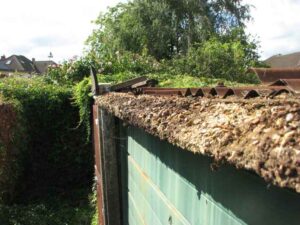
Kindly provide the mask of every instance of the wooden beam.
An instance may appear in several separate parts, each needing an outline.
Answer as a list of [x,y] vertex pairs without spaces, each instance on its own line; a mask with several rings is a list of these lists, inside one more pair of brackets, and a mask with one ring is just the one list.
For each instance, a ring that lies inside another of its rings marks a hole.
[[100,133],[100,146],[101,152],[100,159],[102,179],[103,191],[104,209],[105,221],[105,225],[121,225],[121,204],[120,200],[119,179],[118,167],[117,152],[116,136],[117,132],[116,124],[116,120],[114,116],[103,109],[99,109],[98,113]]
[[97,73],[95,69],[96,68],[91,67],[90,69],[90,73],[92,84],[92,90],[93,96],[95,96],[99,95],[99,88],[98,84]]

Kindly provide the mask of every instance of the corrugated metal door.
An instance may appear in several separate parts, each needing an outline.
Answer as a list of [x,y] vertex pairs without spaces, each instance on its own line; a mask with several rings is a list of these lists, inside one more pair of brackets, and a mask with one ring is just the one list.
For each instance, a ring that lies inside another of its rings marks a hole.
[[243,171],[239,171],[229,166],[223,166],[217,171],[212,171],[210,158],[193,154],[161,141],[139,129],[132,127],[121,129],[121,135],[120,150],[122,186],[123,223],[131,225],[206,225],[265,224],[290,224],[288,225],[299,224],[300,218],[300,195],[291,191],[267,186],[265,182],[254,174]]

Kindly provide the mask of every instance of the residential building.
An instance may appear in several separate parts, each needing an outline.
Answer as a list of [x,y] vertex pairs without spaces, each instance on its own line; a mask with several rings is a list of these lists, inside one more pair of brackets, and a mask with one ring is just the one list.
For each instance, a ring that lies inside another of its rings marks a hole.
[[28,74],[44,74],[47,70],[49,66],[58,65],[53,61],[37,61],[33,58],[34,59],[30,60],[24,56],[20,55],[13,55],[11,56],[6,58],[5,56],[1,56],[0,63],[0,73],[5,74],[16,72]]
[[39,74],[43,74],[47,72],[48,68],[48,67],[53,66],[57,66],[57,65],[54,61],[50,60],[46,61],[35,61],[35,59],[32,60],[34,65],[35,65],[35,67]]
[[266,60],[265,61],[266,64],[272,68],[300,68],[300,52],[298,52],[294,53],[285,55],[278,54],[271,57]]

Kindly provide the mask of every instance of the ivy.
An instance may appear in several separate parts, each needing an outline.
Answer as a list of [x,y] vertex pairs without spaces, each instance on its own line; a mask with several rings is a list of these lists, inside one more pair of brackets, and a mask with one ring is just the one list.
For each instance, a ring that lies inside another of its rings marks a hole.
[[73,91],[73,96],[74,104],[79,108],[79,112],[80,120],[79,126],[83,126],[86,131],[86,134],[87,142],[89,142],[91,137],[91,114],[92,100],[91,85],[91,81],[89,78],[85,78],[80,82],[74,86]]

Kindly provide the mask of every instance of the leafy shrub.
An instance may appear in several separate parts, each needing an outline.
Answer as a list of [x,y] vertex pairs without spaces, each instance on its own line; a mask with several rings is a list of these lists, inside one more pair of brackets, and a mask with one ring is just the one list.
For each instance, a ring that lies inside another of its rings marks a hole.
[[[255,75],[246,73],[249,67],[262,66],[258,59],[258,55],[256,51],[256,43],[248,41],[249,38],[243,33],[236,31],[236,33],[230,34],[229,37],[213,37],[206,41],[200,44],[196,44],[192,47],[190,47],[187,54],[177,54],[171,59],[164,59],[159,62],[150,56],[137,54],[123,51],[122,53],[118,52],[107,55],[101,55],[100,62],[98,64],[99,70],[104,76],[101,77],[104,81],[125,80],[124,77],[132,78],[139,74],[139,76],[147,74],[169,74],[169,76],[173,75],[184,74],[194,76],[199,78],[204,77],[216,79],[224,79],[230,81],[234,81],[242,83],[259,83],[258,79]],[[112,75],[111,77],[104,75]]]
[[96,214],[95,209],[95,199],[94,195],[88,192],[84,191],[78,191],[70,190],[75,195],[71,201],[70,196],[57,198],[53,197],[46,200],[36,203],[32,203],[24,205],[19,205],[15,204],[9,206],[0,204],[0,224],[3,225],[67,225],[65,224],[74,225],[97,225],[97,221],[95,217]]
[[105,74],[114,74],[128,72],[143,74],[145,74],[153,72],[157,72],[161,70],[161,64],[153,57],[149,55],[145,54],[138,54],[127,51],[115,51],[117,52],[106,54],[102,54],[100,58],[95,57],[92,53],[88,53],[87,57],[90,61],[94,62],[93,64],[98,68],[100,73]]
[[63,62],[62,64],[57,67],[51,67],[49,68],[45,78],[49,83],[65,85],[71,85],[80,81],[85,77],[90,75],[90,65],[89,61],[84,58],[79,58],[81,59],[76,59],[68,61]]
[[232,86],[230,87],[237,86],[246,85],[248,84],[243,84],[236,82],[230,81],[223,79],[217,79],[205,77],[197,77],[189,75],[175,75],[171,76],[168,74],[150,74],[148,75],[150,78],[157,79],[159,82],[159,86],[162,87],[186,88],[198,87],[215,86],[219,84],[220,83],[222,83],[227,86]]
[[79,109],[80,122],[79,125],[84,127],[86,131],[86,138],[87,142],[89,142],[91,137],[91,116],[92,99],[91,86],[91,82],[90,78],[84,78],[83,80],[73,87],[73,95],[74,105],[76,105]]
[[27,136],[26,150],[23,161],[19,162],[24,171],[18,190],[20,194],[19,201],[26,201],[26,198],[34,199],[44,195],[50,195],[54,193],[68,192],[71,188],[91,185],[93,174],[93,154],[91,150],[91,144],[86,142],[86,132],[81,125],[78,128],[79,118],[78,107],[72,103],[72,89],[67,86],[61,86],[48,84],[41,79],[3,79],[0,83],[0,93],[7,99],[12,99],[18,101],[22,107],[21,116],[24,121],[24,125],[26,128]]
[[96,64],[102,74],[136,73],[141,74],[156,73],[185,74],[200,77],[218,78],[245,83],[258,83],[257,77],[246,73],[248,68],[259,64],[258,46],[251,36],[245,33],[245,22],[250,19],[249,6],[238,1],[208,1],[200,3],[199,1],[177,1],[175,5],[173,1],[143,0],[134,0],[127,3],[121,3],[114,7],[108,9],[106,13],[100,15],[94,22],[98,26],[88,38],[86,42],[88,49],[88,58]]
[[101,83],[109,83],[114,84],[118,83],[135,78],[141,76],[140,74],[131,72],[120,72],[122,73],[110,74],[98,74],[98,81]]
[[247,74],[248,68],[258,66],[258,56],[255,51],[256,47],[255,43],[244,43],[240,40],[229,40],[223,41],[219,38],[213,37],[207,41],[191,48],[186,56],[178,56],[168,63],[167,68],[170,68],[169,72],[173,74],[188,74],[199,77],[219,78],[242,83],[258,83],[259,81],[257,77],[252,74]]
[[[159,80],[159,87],[178,87],[176,88],[184,87],[198,87],[211,86],[215,86],[219,83],[223,83],[227,86],[236,86],[247,85],[247,83],[240,83],[233,81],[229,81],[225,79],[220,78],[200,77],[187,74],[180,74],[160,73],[150,73],[145,75],[149,78]],[[122,73],[113,74],[109,75],[99,74],[98,77],[98,81],[102,83],[109,83],[114,84],[118,83],[141,76],[140,74],[128,72],[124,72]],[[89,86],[87,89],[92,87]]]
[[19,115],[19,109],[15,103],[9,102],[4,102],[0,100],[0,203],[11,203],[14,199],[16,193],[18,178],[19,180],[22,173],[22,168],[18,162],[22,161],[23,149],[23,145],[26,144],[25,137],[24,127],[22,125],[21,119]]

